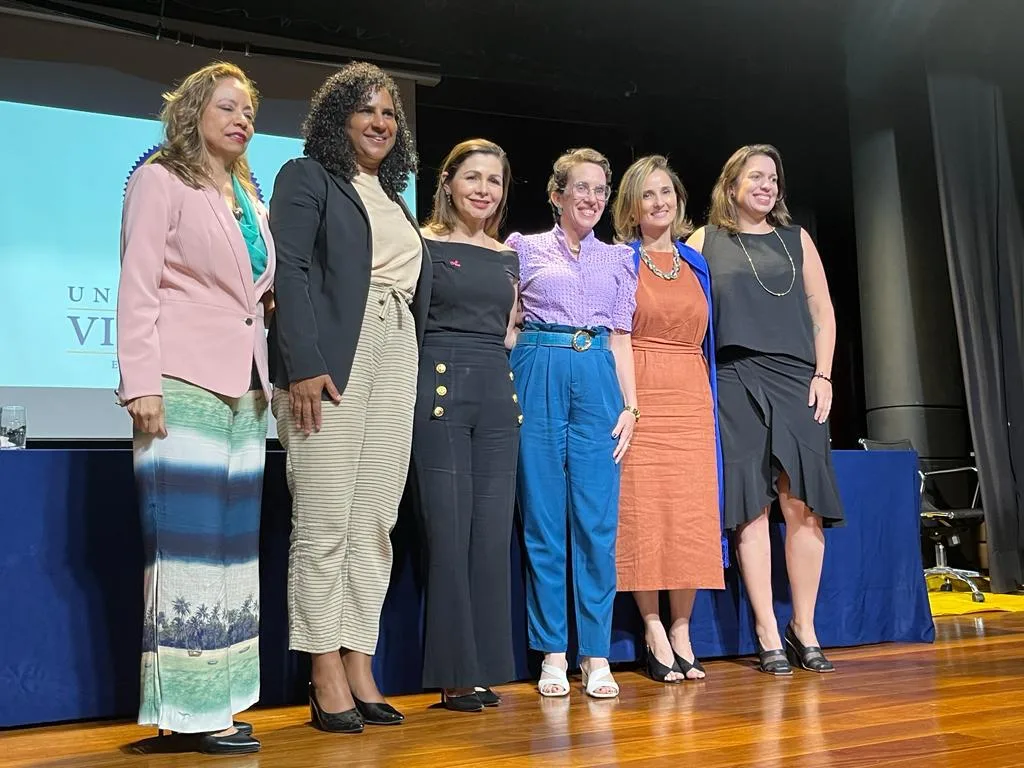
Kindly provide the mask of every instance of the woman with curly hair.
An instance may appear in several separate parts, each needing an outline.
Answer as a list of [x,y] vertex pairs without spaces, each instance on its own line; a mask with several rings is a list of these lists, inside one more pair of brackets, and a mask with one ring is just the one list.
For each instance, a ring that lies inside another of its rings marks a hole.
[[419,353],[430,300],[431,264],[417,225],[400,196],[418,162],[398,90],[392,79],[374,65],[355,61],[328,78],[314,96],[304,125],[305,157],[288,161],[276,177],[270,223],[278,248],[277,308],[269,339],[274,392],[272,407],[287,456],[287,479],[293,501],[288,584],[290,647],[313,657],[309,697],[313,724],[326,732],[359,733],[365,724],[400,724],[405,717],[383,700],[370,669],[392,562],[391,534],[408,473]]
[[164,98],[165,139],[158,152],[132,174],[127,186],[123,209],[117,319],[117,352],[121,379],[117,393],[134,422],[133,450],[145,551],[144,622],[139,723],[173,731],[183,747],[213,754],[244,754],[261,748],[247,723],[233,722],[233,716],[259,700],[259,529],[269,395],[264,315],[270,311],[275,263],[274,243],[252,181],[245,153],[253,134],[258,95],[245,74],[235,65],[216,62],[193,73]]

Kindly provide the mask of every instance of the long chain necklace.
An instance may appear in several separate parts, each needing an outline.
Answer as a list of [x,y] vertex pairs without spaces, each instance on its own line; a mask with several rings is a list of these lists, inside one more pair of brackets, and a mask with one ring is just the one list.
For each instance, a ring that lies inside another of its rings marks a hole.
[[679,276],[682,260],[675,248],[673,248],[673,265],[671,270],[667,273],[661,270],[653,261],[641,243],[640,250],[641,258],[650,270],[657,276],[665,280],[675,280]]
[[792,289],[795,283],[795,278],[796,274],[795,263],[784,241],[778,233],[773,227],[772,231],[779,240],[783,247],[791,265],[792,273],[791,282],[788,288],[783,292],[775,292],[768,288],[761,279],[758,274],[755,265],[745,247],[739,233],[736,233],[736,237],[750,265],[756,280],[765,291],[777,297],[782,297],[788,294]]

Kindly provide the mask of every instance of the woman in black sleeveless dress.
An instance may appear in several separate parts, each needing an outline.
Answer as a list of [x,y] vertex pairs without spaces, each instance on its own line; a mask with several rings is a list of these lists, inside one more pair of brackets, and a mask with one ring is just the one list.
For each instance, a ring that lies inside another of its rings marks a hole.
[[420,362],[412,451],[415,506],[425,535],[426,611],[423,686],[442,689],[442,702],[453,711],[470,712],[501,703],[489,686],[514,678],[510,607],[510,543],[513,520],[521,416],[508,362],[505,340],[509,339],[518,278],[518,256],[495,239],[505,207],[511,172],[503,150],[489,141],[474,139],[456,145],[442,166],[430,217],[423,230],[433,264],[432,294]]
[[[831,370],[835,339],[835,317],[820,256],[807,232],[790,224],[781,159],[777,150],[767,144],[742,147],[726,163],[713,191],[709,224],[693,234],[688,243],[703,253],[710,267],[713,295],[719,407],[723,456],[724,527],[735,530],[739,564],[755,616],[761,671],[776,675],[792,675],[790,663],[813,672],[831,672],[834,668],[821,651],[814,628],[814,615],[824,553],[823,527],[843,526],[844,515],[833,471],[827,420],[832,402]],[[776,504],[786,524],[786,561],[793,601],[793,618],[786,629],[784,647],[773,609],[768,511]]]

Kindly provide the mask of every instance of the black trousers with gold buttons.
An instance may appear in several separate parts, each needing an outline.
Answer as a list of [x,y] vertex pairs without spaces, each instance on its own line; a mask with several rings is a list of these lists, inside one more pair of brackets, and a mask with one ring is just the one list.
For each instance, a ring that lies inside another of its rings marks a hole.
[[496,685],[514,677],[510,608],[510,544],[513,522],[521,415],[503,339],[480,334],[427,332],[421,354],[412,448],[414,503],[424,536],[424,574],[426,598],[423,683],[426,688],[461,688]]

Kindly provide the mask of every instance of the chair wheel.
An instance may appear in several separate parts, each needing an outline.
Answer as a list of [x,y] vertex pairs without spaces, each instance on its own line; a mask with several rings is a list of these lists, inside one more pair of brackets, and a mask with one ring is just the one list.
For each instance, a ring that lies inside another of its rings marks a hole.
[[973,601],[981,603],[985,601],[985,597],[984,594],[974,593],[973,592],[972,597]]

